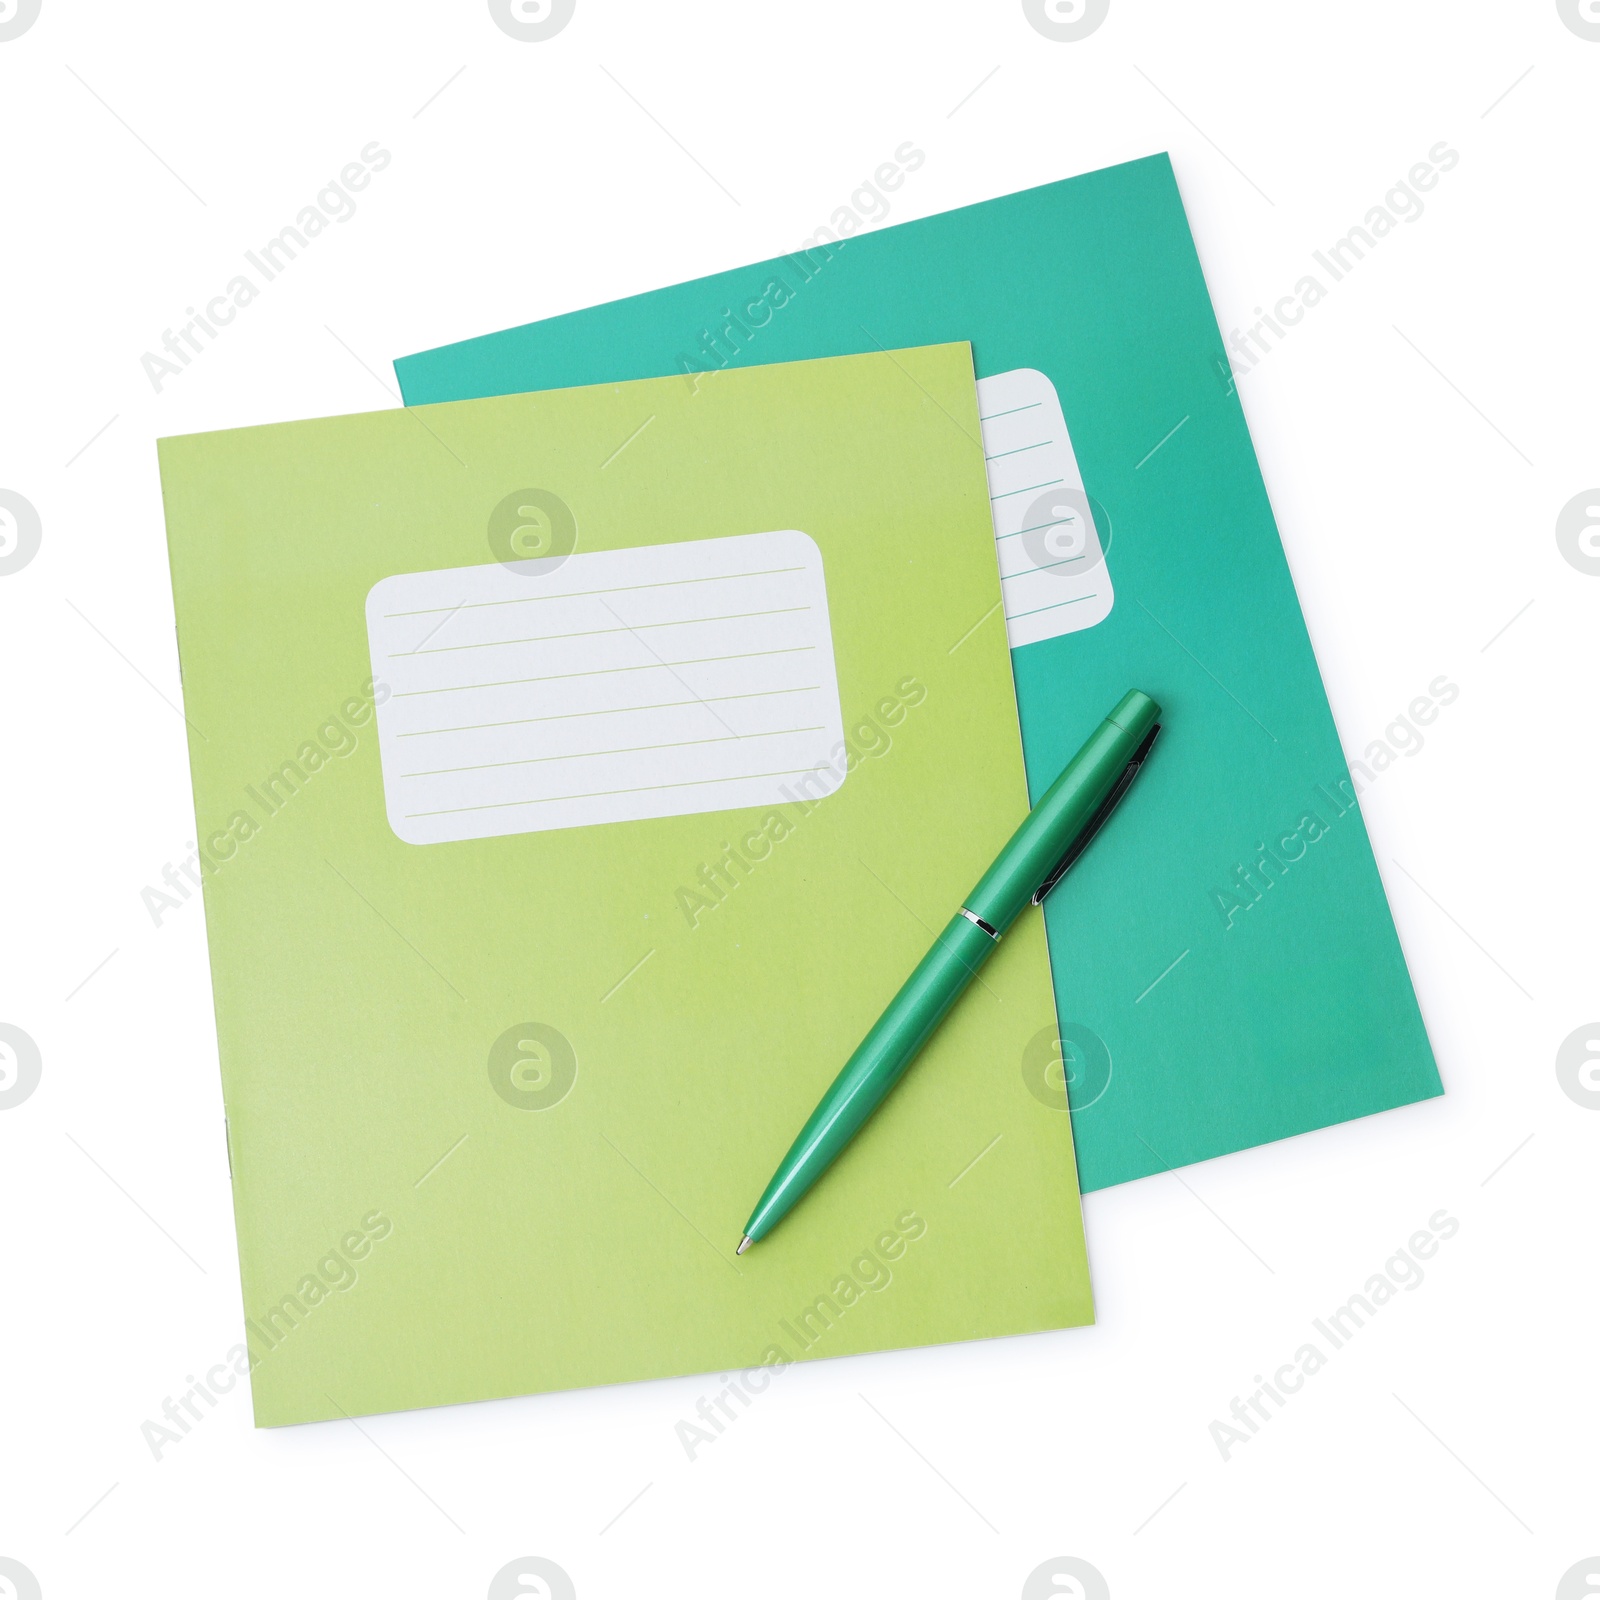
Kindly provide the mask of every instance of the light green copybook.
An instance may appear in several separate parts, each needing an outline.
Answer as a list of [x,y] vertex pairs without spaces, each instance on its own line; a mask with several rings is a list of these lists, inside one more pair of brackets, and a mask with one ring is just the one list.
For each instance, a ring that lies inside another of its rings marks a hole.
[[166,439],[160,445],[257,1421],[269,1425],[1080,1324],[1093,1318],[1065,1090],[1047,1071],[1057,1023],[1041,919],[1020,923],[881,1113],[792,1219],[743,1259],[733,1256],[745,1215],[821,1092],[1028,807],[1010,662],[1001,630],[977,626],[1001,597],[969,347],[948,344],[728,372],[690,387],[675,377]]

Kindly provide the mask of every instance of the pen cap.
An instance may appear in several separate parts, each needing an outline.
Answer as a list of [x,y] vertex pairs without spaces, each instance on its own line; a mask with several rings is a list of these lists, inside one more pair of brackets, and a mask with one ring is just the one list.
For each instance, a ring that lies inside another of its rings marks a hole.
[[1147,695],[1135,689],[1127,693],[1064,768],[1020,826],[964,904],[966,908],[1001,932],[1010,925],[1080,837],[1096,822],[1098,812],[1160,717],[1160,706]]

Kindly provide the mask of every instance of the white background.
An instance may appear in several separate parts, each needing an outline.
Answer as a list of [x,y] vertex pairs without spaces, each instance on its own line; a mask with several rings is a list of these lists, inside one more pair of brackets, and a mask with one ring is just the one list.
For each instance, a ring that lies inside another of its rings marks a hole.
[[[38,1041],[43,1082],[0,1123],[0,1554],[27,1565],[45,1596],[484,1596],[496,1571],[527,1553],[560,1563],[580,1596],[1014,1595],[1047,1557],[1091,1561],[1114,1597],[1552,1595],[1572,1564],[1597,1554],[1594,1199],[1600,1116],[1561,1092],[1553,1064],[1562,1039],[1597,1016],[1595,646],[1600,584],[1559,554],[1558,511],[1600,480],[1595,116],[1600,50],[1563,24],[1554,0],[1401,6],[1119,0],[1090,39],[1050,43],[1017,5],[579,5],[553,41],[516,43],[477,5],[132,7],[47,0],[34,27],[0,48],[0,482],[39,509],[42,550],[1,584],[0,1017]],[[1341,733],[1355,757],[1441,672],[1461,686],[1417,753],[1384,772],[1362,802],[1448,1091],[1444,1099],[1089,1197],[1087,1211],[1100,1320],[1095,1329],[797,1368],[691,1464],[673,1433],[712,1382],[688,1380],[267,1432],[253,1431],[242,1390],[155,1462],[139,1426],[240,1338],[240,1308],[202,915],[194,901],[154,928],[139,898],[193,835],[155,449],[157,435],[394,405],[392,356],[778,253],[810,233],[908,138],[928,159],[892,200],[899,221],[1169,148],[1224,330],[1253,321],[1441,139],[1461,164],[1240,386]],[[333,227],[159,395],[139,361],[372,139],[394,152],[349,222]],[[1207,1429],[1442,1206],[1461,1221],[1418,1290],[1401,1295],[1227,1463]]]

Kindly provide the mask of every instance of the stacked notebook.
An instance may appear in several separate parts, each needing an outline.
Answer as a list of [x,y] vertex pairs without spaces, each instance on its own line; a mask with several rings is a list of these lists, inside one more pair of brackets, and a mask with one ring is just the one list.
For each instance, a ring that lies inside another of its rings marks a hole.
[[[408,409],[162,440],[161,459],[194,776],[256,1416],[264,1425],[1071,1326],[1093,1320],[1078,1194],[1438,1094],[1439,1083],[1167,160],[1158,157],[397,361]],[[1129,686],[1163,704],[1164,737],[1114,830],[1004,942],[885,1107],[790,1220],[749,1256],[734,1257],[741,1221],[821,1092],[1040,791]]]

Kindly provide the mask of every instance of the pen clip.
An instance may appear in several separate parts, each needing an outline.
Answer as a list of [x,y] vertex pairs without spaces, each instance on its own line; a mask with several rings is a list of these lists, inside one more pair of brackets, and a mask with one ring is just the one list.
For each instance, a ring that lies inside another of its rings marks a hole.
[[1162,726],[1158,723],[1152,726],[1092,818],[1031,898],[1031,903],[1037,907],[1078,859],[1117,806],[1138,774]]

